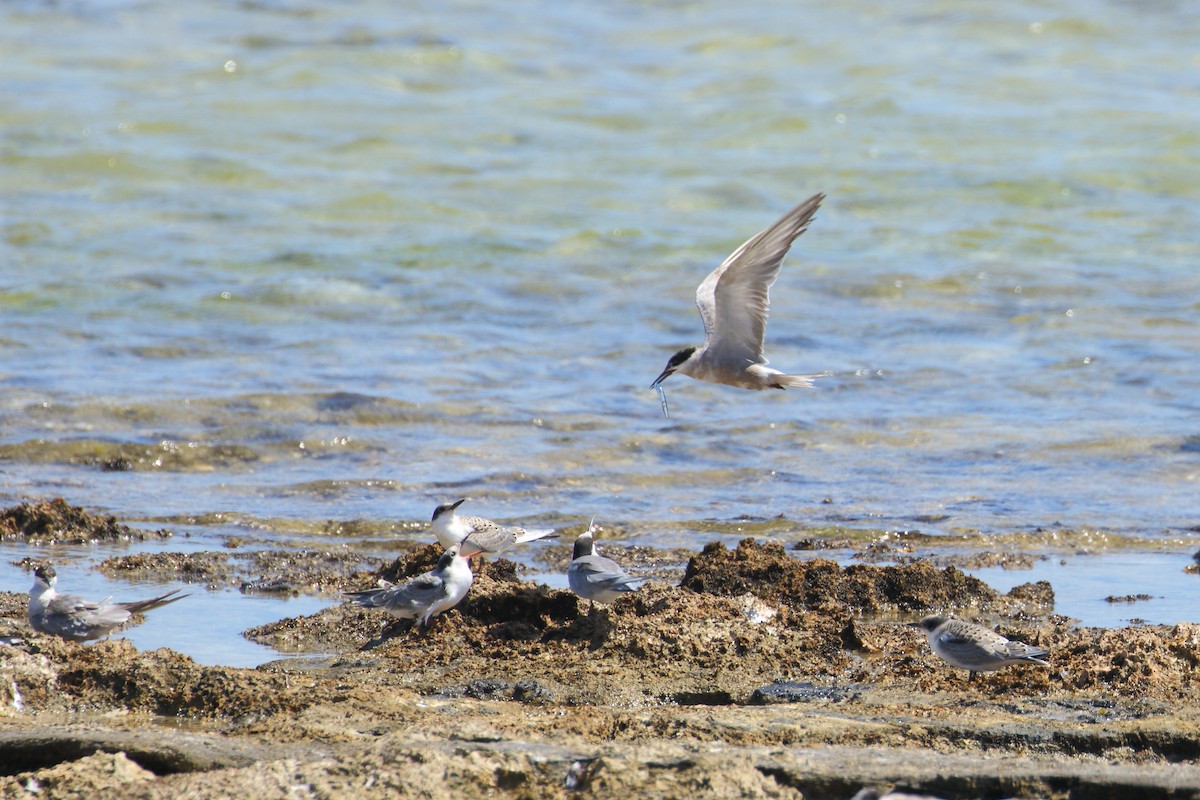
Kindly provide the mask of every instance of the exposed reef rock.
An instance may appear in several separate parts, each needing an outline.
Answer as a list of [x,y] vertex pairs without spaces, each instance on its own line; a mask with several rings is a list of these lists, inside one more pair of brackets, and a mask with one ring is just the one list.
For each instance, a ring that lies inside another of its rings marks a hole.
[[33,544],[81,544],[104,540],[162,538],[170,536],[170,531],[161,530],[152,533],[133,529],[117,521],[115,517],[95,515],[79,507],[71,505],[61,498],[28,502],[0,510],[0,539],[21,539]]
[[[744,540],[733,550],[713,544],[689,562],[682,586],[654,581],[609,606],[591,608],[572,594],[521,580],[517,567],[503,558],[484,564],[467,598],[426,630],[338,601],[314,615],[282,620],[246,632],[252,639],[306,655],[247,669],[203,666],[170,650],[140,652],[123,640],[80,645],[33,633],[24,622],[24,594],[0,594],[0,706],[0,798],[124,800],[226,797],[627,798],[848,798],[864,787],[954,798],[990,796],[1200,797],[1200,626],[1187,624],[1106,630],[1079,628],[1051,613],[1053,589],[1045,582],[1023,584],[1004,596],[953,567],[839,565],[823,559],[796,560],[778,545]],[[431,545],[366,570],[339,551],[215,553],[196,560],[215,569],[252,569],[324,591],[342,591],[417,574],[429,568],[440,551]],[[974,680],[932,655],[922,633],[906,624],[933,609],[953,611],[1051,651],[1051,668],[1023,664]],[[149,556],[145,564],[120,563],[120,568],[171,568]]]

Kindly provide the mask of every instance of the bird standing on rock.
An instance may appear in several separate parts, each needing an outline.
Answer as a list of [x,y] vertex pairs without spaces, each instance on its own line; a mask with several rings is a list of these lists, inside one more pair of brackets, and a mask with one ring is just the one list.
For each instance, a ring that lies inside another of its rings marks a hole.
[[440,558],[435,568],[398,585],[380,578],[377,588],[346,593],[354,605],[371,608],[381,608],[397,618],[416,620],[419,625],[428,627],[432,618],[456,606],[467,594],[473,582],[473,576],[468,559],[477,552],[457,545],[448,549]]
[[970,671],[970,680],[974,679],[977,672],[994,671],[1007,665],[1024,662],[1050,666],[1043,658],[1049,654],[1048,650],[1021,642],[1009,640],[989,628],[957,619],[933,615],[911,625],[924,629],[930,645],[934,653],[951,665]]
[[76,595],[60,594],[56,591],[57,577],[55,569],[49,565],[38,567],[34,572],[34,583],[29,592],[28,619],[32,627],[39,632],[58,636],[71,641],[82,642],[106,637],[119,627],[127,623],[133,614],[148,612],[182,599],[188,595],[179,595],[179,589],[147,600],[128,602],[112,602],[111,597],[95,602],[88,601]]
[[678,373],[700,380],[754,390],[797,388],[811,388],[813,379],[823,375],[790,375],[766,366],[768,361],[764,354],[764,336],[769,304],[769,290],[775,281],[783,260],[794,240],[803,233],[824,198],[824,194],[816,194],[790,211],[773,224],[744,243],[700,284],[696,293],[696,302],[705,328],[705,340],[702,346],[685,348],[675,353],[650,387],[660,391],[664,415],[669,416],[661,383],[672,374]]
[[554,535],[555,529],[529,530],[516,526],[503,526],[490,520],[476,516],[457,515],[456,509],[467,500],[463,498],[451,503],[439,505],[433,513],[431,526],[439,542],[445,547],[463,544],[464,548],[488,556],[497,555],[517,545]]
[[637,587],[644,579],[629,576],[615,561],[599,555],[595,549],[593,533],[594,526],[589,526],[588,530],[578,537],[574,545],[573,557],[568,570],[568,580],[571,590],[578,596],[591,602],[610,603],[624,593],[636,591]]

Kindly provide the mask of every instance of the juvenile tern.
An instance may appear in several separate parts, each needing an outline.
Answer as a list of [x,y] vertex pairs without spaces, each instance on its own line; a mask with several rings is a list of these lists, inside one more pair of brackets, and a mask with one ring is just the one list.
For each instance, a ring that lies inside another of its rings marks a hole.
[[38,632],[54,635],[72,641],[83,642],[108,636],[115,629],[123,625],[136,613],[144,613],[180,600],[188,595],[179,595],[179,589],[150,599],[130,602],[113,602],[111,597],[95,602],[90,602],[76,595],[60,594],[56,591],[57,577],[53,566],[39,566],[34,573],[34,583],[29,592],[28,617],[31,626]]
[[346,593],[354,605],[371,608],[381,608],[397,618],[417,620],[417,624],[427,627],[433,617],[456,606],[467,594],[473,582],[473,576],[468,560],[476,551],[462,549],[456,545],[448,549],[440,558],[435,568],[398,585],[382,579],[378,580],[378,588]]
[[661,383],[672,374],[678,373],[700,380],[754,390],[797,388],[811,388],[813,379],[824,374],[792,375],[768,367],[763,344],[769,304],[769,290],[775,281],[783,260],[794,240],[803,232],[826,195],[818,193],[794,208],[773,224],[741,245],[698,286],[695,299],[705,328],[704,345],[684,348],[675,353],[650,387],[659,390],[664,416],[669,416]]
[[455,511],[467,498],[441,505],[434,509],[431,526],[439,542],[445,547],[460,544],[486,556],[494,556],[520,544],[556,534],[555,529],[529,530],[515,526],[503,526],[482,517],[459,515]]
[[930,646],[934,653],[951,665],[970,671],[970,679],[974,679],[976,672],[993,671],[1010,664],[1025,662],[1050,666],[1042,657],[1049,655],[1048,650],[1021,642],[1008,639],[988,628],[961,620],[933,615],[913,624],[926,632]]
[[623,593],[636,591],[636,585],[645,579],[630,576],[614,561],[596,553],[593,535],[594,528],[590,526],[588,530],[577,538],[574,545],[573,557],[568,570],[568,580],[571,590],[578,596],[589,601],[607,604],[612,602]]

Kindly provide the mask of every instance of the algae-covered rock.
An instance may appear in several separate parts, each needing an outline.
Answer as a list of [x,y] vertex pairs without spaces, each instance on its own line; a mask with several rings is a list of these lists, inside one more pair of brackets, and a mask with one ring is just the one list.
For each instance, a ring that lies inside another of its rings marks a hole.
[[106,540],[160,538],[171,536],[170,531],[161,530],[152,533],[133,529],[119,522],[112,516],[100,516],[68,503],[62,497],[49,500],[27,502],[0,510],[0,539],[19,539],[38,544],[80,544]]
[[855,565],[845,568],[827,559],[797,560],[777,543],[758,544],[754,539],[744,539],[733,552],[718,542],[711,543],[689,562],[681,586],[691,591],[726,596],[737,596],[750,591],[766,602],[787,605],[797,609],[850,612],[919,611],[971,606],[996,599],[997,593],[981,581],[952,566],[940,569],[924,562],[894,566]]

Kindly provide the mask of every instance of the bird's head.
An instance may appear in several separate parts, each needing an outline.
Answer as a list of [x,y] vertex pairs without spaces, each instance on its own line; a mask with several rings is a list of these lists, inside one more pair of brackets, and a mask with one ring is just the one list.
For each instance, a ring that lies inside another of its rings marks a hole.
[[594,528],[591,524],[588,529],[575,540],[572,559],[576,559],[594,554],[594,543],[593,534]]
[[437,506],[434,511],[432,517],[432,521],[437,521],[443,514],[451,514],[462,504],[466,502],[467,498],[463,498],[451,503],[447,503]]
[[37,567],[34,572],[35,581],[45,584],[48,588],[53,588],[56,582],[56,572],[53,566],[49,565],[43,565]]
[[918,622],[911,623],[909,627],[919,627],[927,633],[931,633],[939,628],[947,619],[937,615],[931,615],[925,617]]
[[679,370],[687,362],[693,357],[698,347],[692,346],[680,350],[670,357],[664,369],[651,385],[650,388],[657,388],[665,379]]

